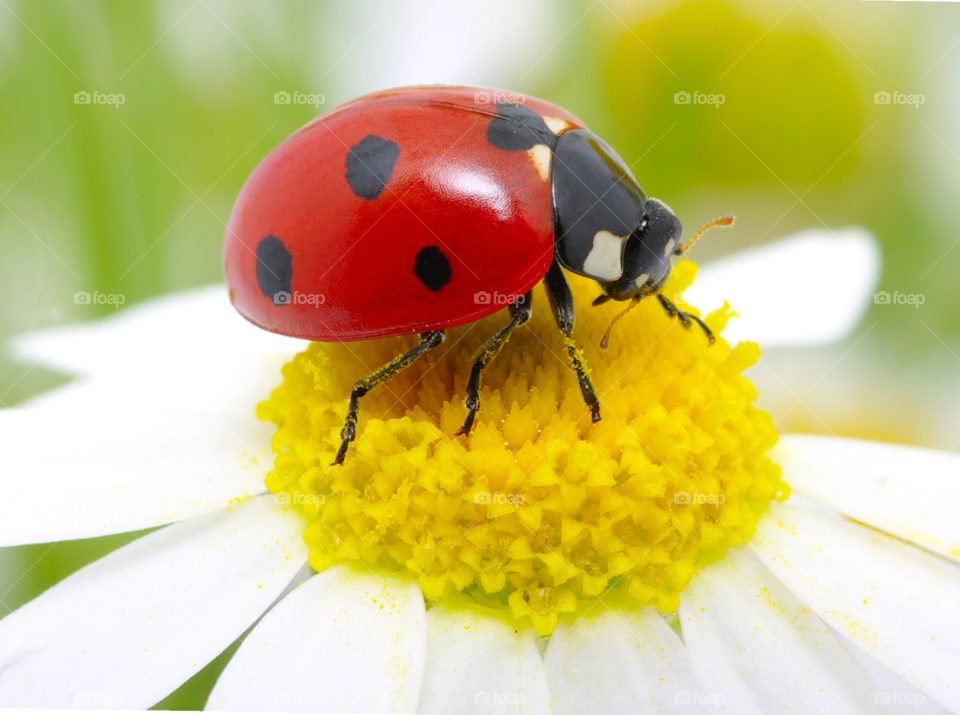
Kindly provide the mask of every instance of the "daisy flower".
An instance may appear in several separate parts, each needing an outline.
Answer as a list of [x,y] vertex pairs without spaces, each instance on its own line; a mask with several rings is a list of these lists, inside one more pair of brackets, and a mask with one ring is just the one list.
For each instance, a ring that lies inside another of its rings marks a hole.
[[[597,346],[614,308],[581,308],[576,332],[603,396],[604,420],[592,425],[547,310],[517,333],[486,373],[479,421],[470,437],[456,437],[470,354],[501,316],[452,330],[445,344],[363,402],[357,440],[344,467],[330,467],[352,381],[409,342],[409,338],[342,344],[307,344],[254,330],[233,312],[220,286],[157,299],[74,329],[41,331],[15,341],[17,356],[79,377],[73,383],[2,413],[0,546],[55,542],[160,527],[79,571],[0,621],[0,706],[149,708],[244,636],[206,704],[210,710],[381,712],[642,712],[711,704],[734,712],[876,712],[909,704],[960,711],[958,458],[934,451],[827,437],[779,435],[742,372],[760,359],[757,344],[809,344],[842,338],[861,317],[879,264],[872,238],[852,228],[830,238],[813,231],[705,269],[693,288],[694,264],[679,262],[666,290],[684,305],[720,306],[704,319],[720,338],[712,348],[698,331],[686,331],[649,300],[621,320],[606,353]],[[589,306],[588,282],[573,279],[578,306]],[[809,288],[814,273],[831,289],[825,296]]]

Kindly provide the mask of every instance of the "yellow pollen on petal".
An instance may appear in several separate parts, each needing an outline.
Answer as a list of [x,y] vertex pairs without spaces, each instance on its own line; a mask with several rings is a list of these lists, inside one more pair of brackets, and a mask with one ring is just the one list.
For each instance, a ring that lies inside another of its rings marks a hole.
[[[590,306],[599,289],[594,281],[570,276],[578,311],[573,341],[589,368],[601,402],[601,422],[593,423],[568,360],[567,347],[540,286],[534,291],[532,320],[519,329],[483,373],[480,410],[470,437],[455,436],[466,416],[463,400],[474,352],[507,321],[506,311],[448,331],[447,340],[412,366],[361,399],[357,436],[342,466],[332,466],[352,385],[369,371],[417,344],[413,336],[340,344],[313,343],[283,368],[283,383],[258,408],[258,416],[277,425],[272,445],[277,457],[265,483],[311,522],[304,535],[315,570],[359,560],[371,567],[413,574],[429,601],[460,594],[549,635],[563,613],[579,612],[599,599],[651,604],[665,613],[677,610],[680,594],[698,568],[749,538],[771,501],[789,496],[778,466],[765,456],[779,437],[769,414],[753,406],[757,391],[741,373],[759,359],[758,345],[745,342],[731,348],[720,335],[732,312],[728,305],[705,318],[718,339],[712,347],[698,326],[686,331],[653,297],[645,299],[616,326],[607,351],[598,345],[618,305]],[[692,283],[697,266],[681,260],[662,291],[675,297]]]

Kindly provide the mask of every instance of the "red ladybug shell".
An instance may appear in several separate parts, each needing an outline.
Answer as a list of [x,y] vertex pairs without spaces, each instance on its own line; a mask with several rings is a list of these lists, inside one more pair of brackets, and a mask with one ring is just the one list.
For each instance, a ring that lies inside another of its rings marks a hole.
[[[225,276],[235,308],[253,323],[272,332],[321,341],[355,340],[441,329],[476,320],[506,306],[496,296],[522,295],[542,279],[554,255],[554,222],[549,148],[543,144],[524,151],[492,146],[487,129],[501,117],[496,92],[472,87],[432,86],[390,90],[363,97],[326,114],[302,128],[265,158],[244,184],[230,218],[224,249]],[[521,107],[539,115],[554,134],[585,126],[579,119],[554,104],[523,96]]]

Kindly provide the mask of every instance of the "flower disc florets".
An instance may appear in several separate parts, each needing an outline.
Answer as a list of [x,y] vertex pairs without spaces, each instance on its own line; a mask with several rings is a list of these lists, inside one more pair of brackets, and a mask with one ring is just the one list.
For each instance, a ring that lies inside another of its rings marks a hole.
[[[428,600],[461,592],[490,607],[508,609],[516,619],[529,620],[540,634],[551,633],[560,615],[613,595],[671,612],[697,567],[752,536],[757,520],[773,499],[785,499],[788,493],[777,466],[764,455],[778,440],[771,416],[753,406],[755,387],[740,374],[760,357],[756,344],[742,343],[732,348],[720,337],[712,348],[700,330],[686,330],[653,299],[645,300],[618,324],[608,350],[597,347],[616,305],[591,307],[597,284],[584,279],[570,279],[578,308],[575,334],[601,397],[602,422],[592,424],[542,288],[534,291],[534,315],[484,371],[479,417],[469,438],[454,436],[466,416],[463,400],[473,352],[506,321],[504,312],[448,331],[446,342],[361,401],[358,436],[342,467],[332,465],[351,387],[360,377],[416,344],[414,336],[345,344],[314,343],[283,368],[284,381],[258,409],[258,416],[279,426],[273,440],[276,462],[265,483],[311,521],[304,536],[315,569],[360,560],[371,567],[414,574]],[[677,265],[663,292],[675,299],[691,283],[697,267],[685,260]],[[718,336],[732,312],[726,307],[705,318]]]

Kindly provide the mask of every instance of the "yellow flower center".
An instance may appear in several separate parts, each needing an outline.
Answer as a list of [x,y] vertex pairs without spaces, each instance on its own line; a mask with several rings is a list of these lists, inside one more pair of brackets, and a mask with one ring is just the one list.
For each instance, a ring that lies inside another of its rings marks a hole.
[[[644,300],[616,326],[607,351],[598,346],[617,304],[591,307],[597,283],[572,276],[571,284],[578,307],[575,333],[601,398],[602,421],[593,425],[542,288],[535,290],[533,319],[515,333],[498,357],[484,370],[480,412],[470,437],[454,436],[467,414],[462,403],[474,351],[506,321],[504,312],[448,331],[447,341],[385,385],[362,398],[357,436],[343,466],[332,466],[351,388],[360,377],[416,344],[410,336],[347,344],[313,343],[283,368],[284,383],[258,409],[258,416],[278,425],[272,444],[277,458],[265,484],[311,521],[304,535],[313,568],[321,571],[335,564],[362,561],[369,567],[413,573],[429,601],[460,592],[485,606],[508,610],[514,618],[530,621],[540,635],[552,633],[560,615],[611,599],[648,603],[665,612],[677,610],[680,594],[698,567],[752,536],[756,522],[772,500],[788,497],[777,466],[764,455],[778,440],[771,416],[753,406],[755,387],[740,374],[760,357],[756,343],[742,343],[732,348],[720,337],[711,348],[700,329],[686,330],[653,299]],[[697,266],[684,260],[676,265],[663,293],[675,297],[692,282]],[[733,312],[726,306],[705,319],[718,336]]]

